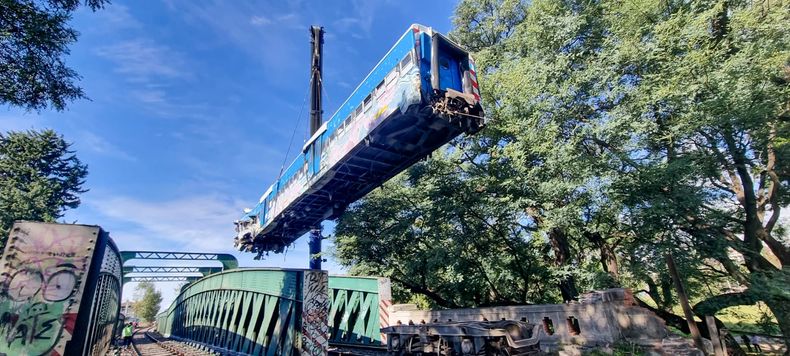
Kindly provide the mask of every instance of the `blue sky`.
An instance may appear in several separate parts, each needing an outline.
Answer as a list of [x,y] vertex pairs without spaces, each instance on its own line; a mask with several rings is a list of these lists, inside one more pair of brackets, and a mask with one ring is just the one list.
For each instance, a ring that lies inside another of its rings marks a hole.
[[[308,135],[307,110],[300,112],[309,86],[309,24],[323,24],[326,32],[324,49],[325,119],[328,117],[412,23],[421,23],[445,33],[450,30],[455,1],[279,1],[275,2],[177,0],[158,2],[117,1],[97,13],[82,9],[74,15],[73,25],[81,34],[67,61],[84,78],[79,82],[90,99],[73,102],[65,112],[28,113],[12,108],[0,108],[0,131],[48,127],[63,134],[90,169],[86,185],[91,190],[82,196],[82,206],[66,214],[65,221],[99,225],[108,231],[122,250],[159,250],[233,252],[244,266],[307,268],[307,240],[302,237],[286,255],[274,255],[263,261],[252,261],[252,254],[241,254],[232,249],[233,221],[239,217],[243,208],[252,206],[277,175],[285,159],[289,164]],[[174,284],[161,283],[166,305],[172,300]],[[324,268],[335,274],[344,272],[330,257]],[[294,145],[286,159],[289,140],[296,126]],[[124,289],[124,299],[131,297],[134,284]]]

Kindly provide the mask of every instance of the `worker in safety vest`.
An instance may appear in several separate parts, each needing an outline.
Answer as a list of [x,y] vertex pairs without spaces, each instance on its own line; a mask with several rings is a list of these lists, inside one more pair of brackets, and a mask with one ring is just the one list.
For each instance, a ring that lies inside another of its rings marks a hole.
[[133,332],[133,327],[132,323],[127,323],[123,329],[122,331],[123,341],[123,346],[127,348],[128,348],[131,343]]

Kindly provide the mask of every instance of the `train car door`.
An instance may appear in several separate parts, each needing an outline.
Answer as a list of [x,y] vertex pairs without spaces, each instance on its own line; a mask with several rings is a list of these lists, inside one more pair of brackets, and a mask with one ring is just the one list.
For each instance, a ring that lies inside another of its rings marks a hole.
[[451,52],[441,50],[438,57],[439,61],[438,71],[439,69],[439,82],[441,90],[453,89],[461,92],[463,91],[461,74],[459,60],[453,56]]
[[307,176],[309,180],[320,171],[321,154],[322,142],[322,136],[319,136],[310,146],[305,154],[307,162]]

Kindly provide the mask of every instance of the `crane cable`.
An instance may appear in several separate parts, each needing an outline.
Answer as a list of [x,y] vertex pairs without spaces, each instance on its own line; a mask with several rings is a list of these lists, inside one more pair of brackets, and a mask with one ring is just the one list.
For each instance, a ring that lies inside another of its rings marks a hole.
[[[310,89],[310,85],[308,85],[308,89],[304,96],[304,97],[299,113],[297,117],[296,124],[294,127],[289,143],[288,148],[284,157],[277,179],[278,183],[281,178],[285,167],[285,163],[287,162],[296,132],[297,132],[303,110],[305,106],[307,97],[308,97]],[[309,81],[312,82],[312,79]]]

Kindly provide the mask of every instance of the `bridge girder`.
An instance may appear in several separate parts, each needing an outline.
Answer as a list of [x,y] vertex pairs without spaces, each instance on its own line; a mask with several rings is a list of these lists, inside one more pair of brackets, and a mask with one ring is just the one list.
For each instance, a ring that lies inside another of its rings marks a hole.
[[201,278],[196,276],[142,276],[126,277],[126,275],[123,279],[123,283],[132,282],[187,282],[191,283]]
[[220,262],[225,270],[238,268],[238,261],[233,255],[224,253],[212,253],[190,252],[158,251],[120,251],[121,258],[124,265],[130,260],[136,259],[151,260],[171,260],[194,261],[216,261]]
[[209,274],[220,272],[223,271],[221,267],[188,266],[187,266],[123,266],[123,274],[134,273],[199,273],[205,276]]

